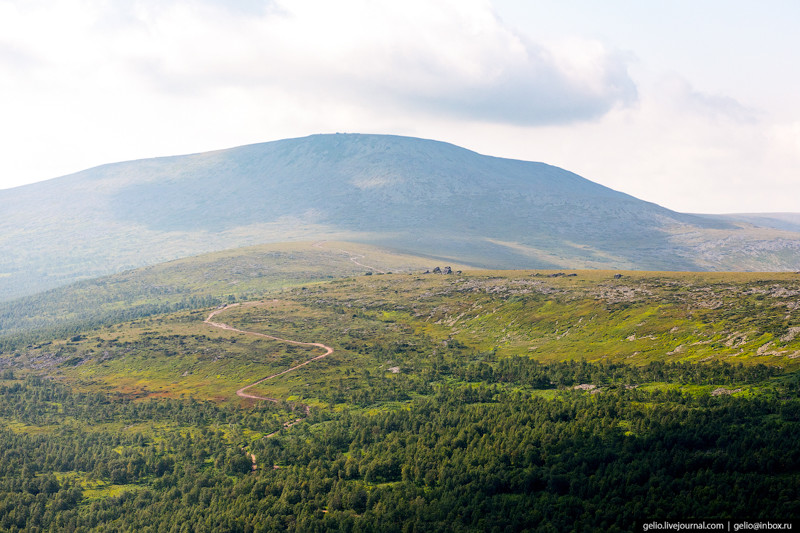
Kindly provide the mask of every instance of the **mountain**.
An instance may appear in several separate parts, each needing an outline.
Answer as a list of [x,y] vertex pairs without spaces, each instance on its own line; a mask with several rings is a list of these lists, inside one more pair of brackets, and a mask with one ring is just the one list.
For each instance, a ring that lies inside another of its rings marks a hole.
[[748,222],[756,226],[796,232],[800,232],[800,213],[749,213],[745,214],[719,215],[717,218]]
[[0,300],[16,297],[83,279],[205,252],[255,244],[286,241],[345,240],[389,247],[411,254],[493,268],[613,268],[663,270],[790,270],[800,265],[800,233],[740,219],[678,213],[610,189],[562,169],[545,164],[485,156],[447,143],[413,138],[379,135],[335,134],[278,141],[198,154],[110,164],[43,182],[0,192]]

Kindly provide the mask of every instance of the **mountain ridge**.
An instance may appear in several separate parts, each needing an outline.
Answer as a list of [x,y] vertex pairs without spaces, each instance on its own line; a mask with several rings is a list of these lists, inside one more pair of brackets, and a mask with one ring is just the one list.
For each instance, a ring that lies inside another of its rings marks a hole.
[[262,243],[322,239],[360,242],[488,268],[616,268],[646,270],[793,270],[800,264],[800,235],[793,226],[759,225],[759,220],[679,213],[601,185],[563,169],[546,164],[487,156],[445,142],[397,136],[361,134],[324,134],[192,154],[107,164],[52,180],[0,192],[0,244],[6,253],[0,261],[0,300],[20,296],[74,281],[206,252]]

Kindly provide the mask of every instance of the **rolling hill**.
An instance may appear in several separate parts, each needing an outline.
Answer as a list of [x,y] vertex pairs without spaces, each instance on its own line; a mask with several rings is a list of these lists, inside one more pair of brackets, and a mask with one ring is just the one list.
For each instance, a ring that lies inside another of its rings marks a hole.
[[384,135],[335,134],[278,141],[198,154],[110,164],[36,184],[0,191],[0,299],[7,300],[79,280],[211,251],[270,242],[340,240],[384,246],[414,255],[493,268],[617,268],[651,270],[795,270],[800,262],[800,234],[793,225],[764,224],[758,220],[681,214],[596,184],[568,171],[545,164],[489,157],[442,142]]
[[[320,241],[313,243],[274,243],[209,253],[77,282],[31,295],[0,303],[0,350],[51,336],[71,336],[84,332],[100,325],[184,309],[196,309],[244,299],[257,298],[268,292],[350,276],[396,272],[424,271],[433,267],[428,259],[401,254],[362,244]],[[455,269],[464,268],[458,264],[450,264]]]

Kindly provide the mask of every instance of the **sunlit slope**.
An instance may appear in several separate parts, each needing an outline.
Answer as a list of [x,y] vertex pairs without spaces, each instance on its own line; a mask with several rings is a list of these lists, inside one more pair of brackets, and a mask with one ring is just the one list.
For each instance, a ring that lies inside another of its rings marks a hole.
[[96,325],[183,309],[192,309],[255,297],[270,291],[342,277],[389,272],[423,271],[438,266],[434,260],[401,254],[372,246],[354,243],[320,241],[313,243],[290,243],[261,245],[206,254],[76,283],[19,299],[0,303],[0,346],[11,339],[25,343],[41,337],[42,330],[74,336]]
[[[767,365],[779,373],[800,368],[800,317],[797,304],[800,281],[795,274],[734,274],[626,273],[619,279],[610,271],[579,271],[551,278],[554,272],[467,272],[451,275],[421,274],[362,275],[267,294],[265,298],[219,311],[213,319],[242,331],[223,330],[203,322],[212,309],[155,316],[90,331],[84,335],[18,349],[14,358],[7,354],[3,364],[16,369],[33,368],[91,388],[107,388],[137,395],[193,396],[240,402],[234,391],[265,376],[285,370],[322,353],[318,349],[273,341],[244,333],[253,332],[309,343],[322,343],[335,349],[332,355],[250,389],[252,394],[331,407],[342,397],[361,398],[357,388],[374,379],[384,383],[387,401],[398,389],[398,399],[435,379],[479,381],[492,374],[496,380],[514,360],[535,360],[546,363],[575,361],[614,365],[643,367],[654,363]],[[708,393],[724,383],[696,378],[702,370],[687,365],[684,383],[698,383]],[[588,368],[580,382],[598,385]],[[553,388],[550,378],[534,388]]]
[[607,188],[562,169],[545,164],[490,157],[441,142],[405,137],[351,134],[310,136],[205,153],[111,164],[37,184],[0,192],[0,298],[6,299],[87,278],[200,253],[262,243],[320,239],[357,241],[492,268],[619,268],[655,270],[796,270],[800,253],[800,234],[784,229],[762,227],[734,220],[681,214]]

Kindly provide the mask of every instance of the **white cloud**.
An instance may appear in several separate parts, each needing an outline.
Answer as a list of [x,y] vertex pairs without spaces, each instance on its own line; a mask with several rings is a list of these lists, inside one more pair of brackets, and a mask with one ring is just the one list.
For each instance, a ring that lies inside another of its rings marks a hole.
[[581,54],[557,53],[520,37],[504,26],[484,2],[369,2],[358,0],[334,2],[309,0],[278,5],[260,17],[244,16],[209,4],[176,3],[144,10],[139,18],[145,25],[122,53],[161,88],[190,92],[224,86],[248,87],[254,90],[279,87],[290,93],[332,94],[341,100],[371,105],[392,104],[432,114],[448,114],[464,118],[527,124],[570,122],[596,118],[617,104],[635,100],[636,90],[626,71],[624,59],[595,43],[582,43]]
[[0,0],[0,75],[7,97],[0,104],[0,140],[12,153],[0,178],[4,184],[53,176],[111,160],[194,151],[308,133],[344,129],[377,130],[384,124],[397,125],[407,132],[410,121],[441,119],[530,125],[568,123],[597,119],[614,107],[634,101],[636,89],[626,71],[626,59],[594,41],[574,41],[569,48],[549,48],[507,28],[484,1],[301,0],[276,2],[195,0],[113,2],[109,0],[46,0],[26,2]]
[[495,153],[507,153],[524,149],[523,143],[536,148],[531,158],[562,166],[593,180],[643,199],[683,212],[726,212],[797,211],[800,185],[796,169],[800,168],[800,127],[795,123],[781,124],[781,117],[775,117],[725,95],[706,95],[675,75],[656,76],[651,82],[640,82],[641,97],[636,106],[612,110],[596,123],[517,130],[521,143],[494,147]]
[[749,106],[743,104],[730,96],[722,94],[711,94],[697,90],[684,78],[676,74],[663,75],[657,82],[657,86],[654,90],[664,105],[670,107],[672,112],[677,112],[687,116],[701,117],[718,121],[730,121],[742,123],[755,123],[763,113]]
[[490,2],[478,0],[291,0],[130,0],[0,0],[0,143],[4,148],[0,186],[48,178],[111,161],[200,151],[320,132],[351,131],[405,134],[450,141],[488,154],[549,162],[642,198],[685,211],[797,210],[791,198],[800,197],[795,169],[800,167],[800,131],[797,114],[780,116],[770,107],[687,81],[681,74],[664,75],[656,66],[595,36],[574,35],[545,40],[509,26],[497,16]]

